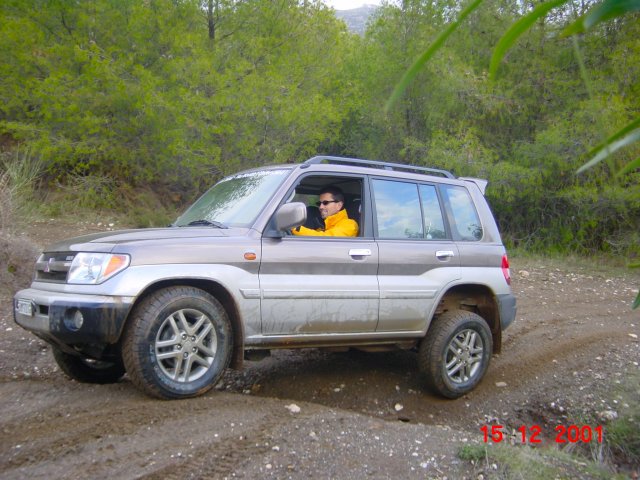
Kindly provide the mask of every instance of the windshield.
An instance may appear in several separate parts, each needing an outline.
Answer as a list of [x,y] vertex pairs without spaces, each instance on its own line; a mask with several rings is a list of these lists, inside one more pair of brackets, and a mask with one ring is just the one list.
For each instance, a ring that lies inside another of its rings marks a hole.
[[217,183],[201,197],[183,214],[178,218],[174,225],[179,227],[191,225],[200,225],[220,228],[235,227],[247,227],[251,225],[259,213],[291,170],[285,169],[276,169],[241,173],[224,179]]

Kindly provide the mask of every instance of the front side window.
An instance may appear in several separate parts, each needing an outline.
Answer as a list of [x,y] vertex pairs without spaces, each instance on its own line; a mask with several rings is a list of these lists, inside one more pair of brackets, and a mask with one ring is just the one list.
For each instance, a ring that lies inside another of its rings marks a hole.
[[[303,236],[354,236],[350,233],[359,236],[365,236],[364,229],[364,219],[362,207],[363,187],[363,181],[362,177],[348,176],[310,175],[304,177],[296,187],[290,201],[304,203],[307,207],[307,220],[303,225],[304,229],[297,229],[293,234]],[[344,216],[349,220],[355,222],[356,227],[352,228],[349,224],[355,225],[351,222],[339,221],[327,219],[335,215]],[[337,198],[342,198],[341,202],[334,201]]]
[[211,225],[221,227],[249,227],[266,204],[273,196],[275,192],[290,172],[289,168],[241,173],[225,178],[212,187],[189,208],[173,225],[181,227],[192,225]]
[[404,239],[423,238],[423,226],[420,199],[417,184],[383,180],[374,180],[373,185],[376,214],[378,237],[385,239]]
[[468,192],[464,187],[451,185],[443,185],[442,191],[451,213],[451,226],[453,234],[455,240],[470,241],[477,241],[481,239],[483,235],[483,229],[472,200]]

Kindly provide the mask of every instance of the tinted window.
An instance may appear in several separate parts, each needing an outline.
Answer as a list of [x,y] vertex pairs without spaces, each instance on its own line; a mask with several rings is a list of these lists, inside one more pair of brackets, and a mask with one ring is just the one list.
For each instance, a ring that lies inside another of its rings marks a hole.
[[393,239],[416,238],[423,238],[423,228],[421,208],[417,185],[412,183],[378,180],[374,180],[373,184],[378,236],[382,238]]
[[443,185],[443,191],[452,215],[451,223],[454,239],[458,240],[475,241],[480,240],[483,235],[482,227],[474,205],[468,192],[465,188],[457,186],[447,185]]
[[442,213],[435,186],[430,185],[420,185],[419,188],[423,214],[425,229],[425,238],[428,240],[444,239],[446,235]]

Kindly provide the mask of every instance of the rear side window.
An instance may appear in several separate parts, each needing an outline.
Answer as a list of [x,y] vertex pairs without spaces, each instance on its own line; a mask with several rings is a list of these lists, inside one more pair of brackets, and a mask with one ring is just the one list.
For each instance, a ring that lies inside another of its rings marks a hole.
[[387,239],[416,239],[437,240],[446,239],[447,235],[441,207],[436,187],[432,185],[375,179],[373,183],[373,189],[376,211],[376,219],[378,238]]
[[483,235],[483,229],[473,202],[467,190],[463,187],[451,185],[442,185],[442,192],[450,213],[450,220],[453,237],[455,240],[470,241],[477,241],[481,239]]
[[423,238],[423,223],[420,200],[417,185],[413,183],[379,180],[373,180],[374,199],[376,208],[376,216],[378,237],[388,239],[404,239]]

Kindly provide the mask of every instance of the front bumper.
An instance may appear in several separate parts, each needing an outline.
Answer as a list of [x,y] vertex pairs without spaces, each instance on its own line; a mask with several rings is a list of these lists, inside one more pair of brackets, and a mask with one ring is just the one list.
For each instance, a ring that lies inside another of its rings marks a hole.
[[[134,301],[134,297],[76,294],[53,292],[35,289],[26,289],[18,292],[14,297],[13,313],[15,322],[22,327],[30,331],[49,342],[62,345],[102,345],[116,343],[120,337],[125,321]],[[82,323],[79,327],[71,321],[78,313],[82,316]]]

